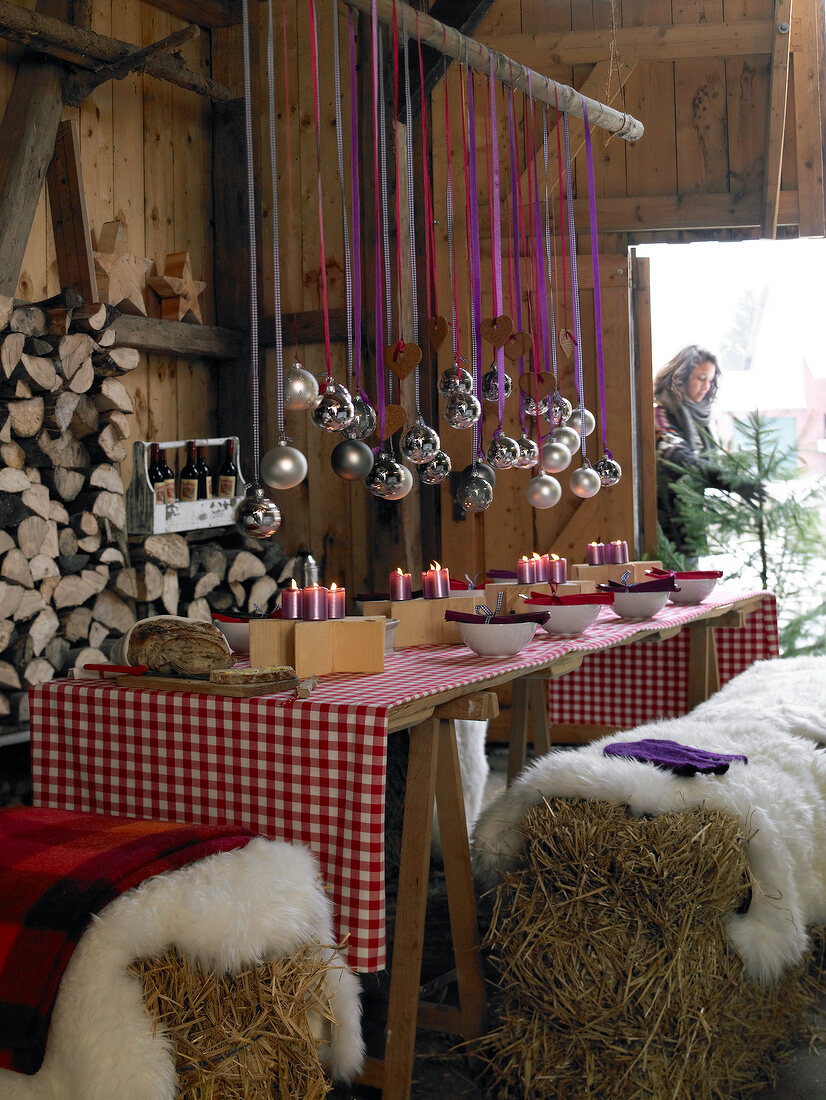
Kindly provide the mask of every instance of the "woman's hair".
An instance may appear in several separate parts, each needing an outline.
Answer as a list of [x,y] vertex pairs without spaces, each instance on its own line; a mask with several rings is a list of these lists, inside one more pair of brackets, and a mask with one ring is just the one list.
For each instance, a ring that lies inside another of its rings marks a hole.
[[695,368],[706,361],[714,365],[715,372],[703,402],[710,404],[716,397],[720,370],[717,358],[709,351],[696,345],[689,345],[678,352],[654,377],[654,394],[655,400],[666,394],[672,395],[680,405],[686,395],[688,383]]

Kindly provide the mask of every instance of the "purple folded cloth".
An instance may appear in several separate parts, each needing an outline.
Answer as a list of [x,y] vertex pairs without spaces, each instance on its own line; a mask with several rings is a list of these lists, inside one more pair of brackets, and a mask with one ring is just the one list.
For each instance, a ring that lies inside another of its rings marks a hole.
[[632,583],[624,583],[612,580],[601,583],[597,586],[600,591],[627,592],[677,591],[679,591],[679,586],[675,583],[674,575],[670,574],[666,577],[657,577],[647,581]]
[[747,756],[716,753],[684,745],[665,739],[643,739],[638,741],[610,743],[603,750],[604,755],[627,757],[643,762],[649,762],[682,776],[692,776],[697,773],[725,774],[731,762],[740,761],[747,765],[748,760]]
[[515,613],[492,615],[489,620],[484,615],[447,610],[444,615],[445,621],[472,623],[489,623],[495,625],[511,625],[516,623],[535,622],[541,624],[545,622],[549,617],[547,612],[535,613]]

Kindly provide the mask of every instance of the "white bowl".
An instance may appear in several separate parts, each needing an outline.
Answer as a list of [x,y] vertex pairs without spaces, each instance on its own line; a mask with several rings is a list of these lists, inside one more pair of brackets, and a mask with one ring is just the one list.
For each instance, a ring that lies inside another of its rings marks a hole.
[[460,635],[465,645],[479,655],[501,657],[515,655],[527,646],[532,639],[539,624],[533,621],[498,624],[493,623],[487,624],[481,618],[479,623],[457,622]]
[[686,578],[676,577],[676,581],[680,590],[669,593],[670,601],[675,604],[699,604],[711,594],[719,578]]
[[543,629],[552,635],[567,636],[574,636],[581,633],[592,625],[596,620],[602,607],[608,605],[597,603],[558,605],[542,605],[542,610],[547,611],[549,615],[548,619],[543,625]]
[[674,591],[664,590],[662,591],[642,591],[614,592],[614,602],[609,606],[618,617],[628,620],[640,621],[650,619],[660,611]]
[[231,649],[236,653],[248,653],[250,644],[249,620],[233,621],[223,621],[213,618],[213,623],[224,635]]

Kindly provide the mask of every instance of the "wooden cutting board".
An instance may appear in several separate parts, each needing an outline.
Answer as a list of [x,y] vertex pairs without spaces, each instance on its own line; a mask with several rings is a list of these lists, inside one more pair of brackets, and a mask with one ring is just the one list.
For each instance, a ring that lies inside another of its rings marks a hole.
[[126,674],[116,677],[118,686],[139,689],[194,692],[229,697],[247,697],[260,696],[294,690],[299,683],[296,677],[251,684],[217,684],[206,680],[156,674],[136,676]]

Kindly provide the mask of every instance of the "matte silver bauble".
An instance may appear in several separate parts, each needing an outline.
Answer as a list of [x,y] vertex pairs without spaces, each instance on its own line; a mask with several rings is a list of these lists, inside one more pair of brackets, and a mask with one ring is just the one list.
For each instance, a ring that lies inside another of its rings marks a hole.
[[594,470],[599,474],[601,481],[602,487],[610,487],[615,485],[621,480],[622,474],[622,470],[620,465],[610,454],[604,454],[594,464]]
[[491,466],[498,470],[503,470],[511,468],[519,458],[519,446],[516,440],[503,434],[498,434],[491,440],[485,452],[487,461]]
[[585,499],[591,498],[597,494],[602,486],[600,476],[586,459],[586,464],[574,470],[571,475],[569,483],[572,492],[578,497]]
[[[498,371],[495,364],[483,375],[481,385],[482,395],[484,399],[490,402],[497,402],[499,399],[499,386]],[[512,392],[513,384],[511,377],[507,374],[503,374],[503,390],[505,398],[509,397]]]
[[572,454],[568,447],[550,438],[543,444],[541,460],[543,469],[547,474],[554,474],[564,471],[569,466],[572,459]]
[[253,539],[264,540],[271,538],[279,528],[281,523],[281,515],[277,506],[265,496],[262,488],[254,482],[246,485],[245,496],[238,505],[234,514],[234,521],[237,528],[241,533]]
[[471,393],[473,388],[473,378],[469,372],[455,362],[454,365],[441,373],[438,382],[438,392],[446,401],[456,392]]
[[401,482],[396,488],[390,490],[385,494],[384,499],[391,501],[397,501],[404,498],[412,489],[414,482],[413,475],[408,467],[400,464],[400,468],[402,473]]
[[478,475],[484,478],[488,481],[492,488],[495,488],[497,478],[495,469],[484,461],[479,460],[474,464],[468,465],[462,472],[462,478],[466,479],[469,477]]
[[419,466],[419,475],[422,482],[429,485],[438,485],[449,477],[452,467],[451,459],[445,451],[439,450],[427,463]]
[[586,437],[592,434],[596,426],[596,422],[592,413],[586,409],[582,412],[578,409],[574,409],[566,424],[582,435],[582,430],[581,426],[584,421],[584,433]]
[[[527,416],[537,416],[537,404],[535,400],[532,396],[524,395],[524,410]],[[548,396],[544,396],[540,400],[538,405],[539,415],[544,417],[548,414],[549,408],[549,400]]]
[[539,462],[539,451],[538,444],[526,435],[522,435],[517,441],[519,451],[519,455],[513,466],[525,469],[535,467]]
[[314,401],[311,410],[311,419],[314,425],[321,430],[332,432],[340,431],[348,427],[354,419],[355,411],[352,397],[344,385],[331,380]]
[[477,513],[485,511],[491,504],[493,500],[493,488],[487,480],[477,474],[466,478],[459,484],[456,495],[456,501],[466,512]]
[[567,424],[556,428],[551,433],[551,440],[564,446],[573,454],[578,450],[581,445],[581,440],[579,434]]
[[365,439],[375,431],[377,423],[377,414],[372,405],[358,394],[353,397],[354,417],[345,430],[349,435],[359,439]]
[[429,462],[434,455],[440,450],[440,439],[438,433],[427,425],[419,414],[413,424],[402,434],[399,445],[402,456],[416,464],[423,464]]
[[290,441],[287,437],[281,436],[273,448],[264,455],[261,461],[261,477],[272,488],[284,490],[290,489],[300,484],[304,479],[308,470],[307,460],[303,453],[296,448],[289,445]]
[[545,509],[553,507],[560,501],[562,494],[562,489],[557,479],[543,473],[533,478],[526,488],[526,495],[531,506],[537,509]]
[[319,392],[319,387],[315,377],[297,361],[284,377],[284,405],[286,409],[296,411],[309,409]]
[[371,448],[360,439],[345,439],[338,443],[331,453],[331,462],[333,470],[338,477],[346,481],[355,481],[364,479],[371,471],[373,464],[373,454]]
[[573,410],[571,402],[557,391],[554,392],[552,403],[552,414],[554,426],[559,426],[568,422]]
[[455,429],[469,429],[480,419],[482,411],[480,402],[472,393],[456,392],[449,399],[443,408],[443,415],[446,422]]
[[383,499],[388,497],[390,493],[395,492],[405,483],[404,468],[396,459],[384,452],[380,452],[376,457],[370,470],[365,478],[365,484],[368,490],[375,496]]

